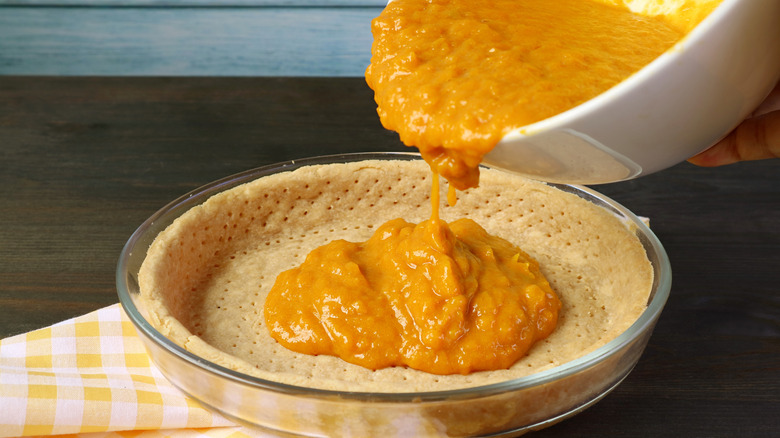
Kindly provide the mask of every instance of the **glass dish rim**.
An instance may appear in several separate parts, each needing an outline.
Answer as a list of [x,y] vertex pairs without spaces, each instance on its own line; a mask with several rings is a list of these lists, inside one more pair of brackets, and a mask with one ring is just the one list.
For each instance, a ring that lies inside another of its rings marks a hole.
[[312,388],[281,383],[244,374],[206,360],[182,348],[156,330],[143,316],[133,300],[127,280],[129,258],[139,242],[156,223],[176,211],[184,208],[188,209],[200,204],[215,194],[268,175],[296,169],[303,166],[372,160],[420,160],[420,154],[411,152],[360,152],[352,153],[317,156],[291,160],[258,167],[234,174],[208,183],[190,191],[165,205],[144,221],[132,234],[123,247],[117,263],[116,276],[116,285],[120,303],[125,312],[140,334],[175,356],[195,367],[233,382],[262,390],[298,396],[303,395],[319,398],[334,398],[387,403],[426,402],[483,397],[521,390],[558,380],[594,366],[605,360],[652,328],[667,300],[671,289],[671,266],[666,252],[655,234],[633,213],[612,199],[584,186],[547,183],[551,186],[579,196],[585,195],[600,202],[620,218],[635,227],[637,235],[646,237],[647,243],[656,254],[659,266],[654,266],[654,292],[645,310],[629,328],[608,343],[581,357],[547,370],[519,378],[486,385],[440,391],[387,393],[381,392],[343,391]]

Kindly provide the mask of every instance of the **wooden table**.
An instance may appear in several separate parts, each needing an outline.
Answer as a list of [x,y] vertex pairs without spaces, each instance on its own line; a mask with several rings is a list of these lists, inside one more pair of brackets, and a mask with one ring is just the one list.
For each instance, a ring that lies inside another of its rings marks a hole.
[[[64,78],[4,77],[0,79],[0,337],[26,332],[115,303],[114,272],[117,257],[127,238],[148,216],[177,196],[215,179],[261,165],[314,155],[366,151],[407,150],[393,133],[383,130],[377,118],[371,92],[361,78]],[[534,436],[567,437],[583,436],[780,437],[780,160],[744,163],[707,170],[686,163],[637,180],[595,187],[638,214],[651,217],[652,226],[669,253],[674,273],[672,294],[641,361],[626,381],[593,408]]]

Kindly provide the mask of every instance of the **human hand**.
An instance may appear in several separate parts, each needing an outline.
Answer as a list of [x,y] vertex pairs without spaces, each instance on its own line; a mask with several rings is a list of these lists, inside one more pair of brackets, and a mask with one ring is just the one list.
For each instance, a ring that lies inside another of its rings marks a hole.
[[714,167],[742,161],[755,160],[780,157],[780,82],[766,99],[753,113],[728,135],[710,148],[687,160],[694,164],[705,167]]

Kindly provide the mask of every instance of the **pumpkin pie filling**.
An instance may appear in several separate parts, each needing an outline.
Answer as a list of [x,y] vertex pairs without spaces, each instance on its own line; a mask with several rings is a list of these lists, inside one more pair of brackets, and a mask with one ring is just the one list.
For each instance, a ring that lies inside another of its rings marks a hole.
[[391,220],[380,227],[368,241],[360,243],[337,240],[312,251],[301,266],[281,273],[265,301],[265,319],[272,336],[287,348],[301,353],[333,355],[370,369],[404,366],[436,374],[467,374],[474,371],[510,368],[537,341],[549,335],[555,327],[561,303],[540,271],[537,262],[508,241],[490,235],[471,219],[460,219],[449,224],[434,218],[415,225],[401,219]]
[[435,374],[467,374],[475,371],[507,369],[555,329],[561,303],[534,259],[506,240],[492,236],[470,218],[447,223],[439,219],[438,173],[449,181],[448,203],[455,205],[455,189],[464,190],[479,185],[479,163],[508,130],[544,119],[577,105],[614,86],[664,52],[684,35],[661,20],[636,15],[624,8],[583,0],[394,0],[373,23],[374,44],[366,78],[374,93],[383,126],[398,132],[407,145],[417,146],[434,173],[431,218],[416,225],[397,218],[382,225],[368,241],[357,243],[338,240],[313,250],[302,264],[279,275],[266,300],[263,313],[271,336],[291,351],[315,355],[332,355],[370,369],[405,366]]
[[663,16],[651,17],[634,13],[624,6],[618,6],[605,0],[393,0],[372,23],[373,42],[371,62],[366,71],[367,84],[374,90],[380,119],[386,128],[398,132],[405,145],[416,147],[435,172],[443,176],[459,190],[477,186],[479,178],[478,164],[508,131],[551,117],[581,104],[621,82],[656,58],[682,38],[685,30]]
[[373,370],[401,365],[435,374],[467,374],[475,371],[507,369],[555,329],[562,303],[533,259],[509,241],[490,235],[470,218],[447,223],[439,218],[439,173],[450,183],[447,199],[451,207],[456,201],[455,191],[479,186],[479,162],[508,131],[552,116],[595,97],[630,76],[676,43],[685,33],[662,18],[642,16],[607,2],[574,0],[394,0],[372,24],[374,42],[366,79],[375,94],[380,119],[386,128],[397,131],[405,144],[417,147],[433,172],[431,218],[416,225],[397,218],[384,224],[366,242],[335,241],[311,251],[303,264],[279,275],[264,304],[264,315],[270,335],[289,350],[312,355],[331,355]]

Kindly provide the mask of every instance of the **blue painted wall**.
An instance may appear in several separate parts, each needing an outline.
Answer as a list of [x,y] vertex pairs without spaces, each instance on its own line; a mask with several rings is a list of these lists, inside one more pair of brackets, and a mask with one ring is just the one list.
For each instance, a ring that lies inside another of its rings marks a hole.
[[0,0],[0,75],[105,75],[182,76],[362,76],[370,58],[371,37],[370,23],[386,2],[381,0],[194,0]]

